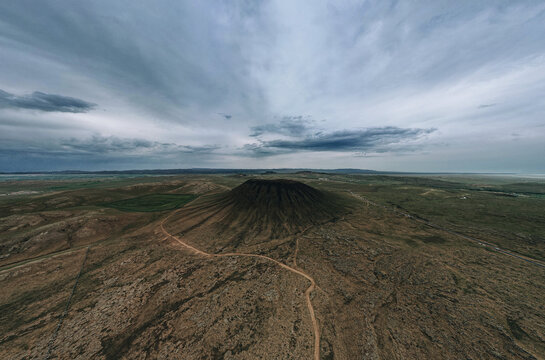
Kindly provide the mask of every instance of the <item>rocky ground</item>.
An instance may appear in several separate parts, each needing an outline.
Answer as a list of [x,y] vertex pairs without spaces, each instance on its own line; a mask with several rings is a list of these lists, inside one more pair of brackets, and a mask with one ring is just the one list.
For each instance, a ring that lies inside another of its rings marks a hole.
[[[8,359],[43,359],[51,349],[51,359],[313,359],[314,334],[304,295],[310,281],[266,260],[240,257],[206,257],[192,253],[161,231],[159,224],[168,214],[125,213],[97,208],[61,208],[8,214],[2,220],[2,255],[0,305],[0,357]],[[276,233],[258,231],[269,228],[254,217],[248,225],[240,215],[235,226],[224,227],[227,211],[208,205],[226,185],[192,181],[172,184],[160,191],[196,192],[204,196],[170,216],[164,227],[198,248],[213,253],[241,252],[261,254],[301,269],[314,278],[318,287],[310,294],[320,329],[320,359],[545,359],[545,269],[497,253],[394,214],[344,196],[345,208],[340,215]],[[56,337],[52,339],[82,264],[87,246],[90,250],[71,304]],[[18,260],[46,256],[40,259],[12,267]],[[62,193],[63,202],[73,202],[72,195]],[[144,186],[136,191],[153,191]]]

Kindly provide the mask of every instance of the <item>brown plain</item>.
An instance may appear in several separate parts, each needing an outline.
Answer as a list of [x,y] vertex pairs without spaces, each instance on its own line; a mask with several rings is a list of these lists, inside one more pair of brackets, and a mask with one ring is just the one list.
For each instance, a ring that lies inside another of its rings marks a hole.
[[[497,252],[377,206],[373,206],[350,194],[362,195],[365,189],[341,177],[329,183],[304,175],[294,175],[285,181],[262,176],[246,182],[246,177],[204,176],[157,177],[138,184],[115,184],[98,189],[84,187],[48,194],[30,194],[16,201],[1,203],[0,291],[0,359],[43,359],[81,266],[86,248],[90,251],[71,304],[51,348],[51,359],[480,359],[545,359],[545,269]],[[201,196],[178,210],[164,212],[123,212],[102,206],[104,202],[151,193],[195,193]]]

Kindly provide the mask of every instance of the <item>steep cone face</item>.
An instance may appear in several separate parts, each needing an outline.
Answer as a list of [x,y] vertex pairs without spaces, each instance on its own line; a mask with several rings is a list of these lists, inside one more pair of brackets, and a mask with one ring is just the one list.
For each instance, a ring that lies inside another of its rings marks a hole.
[[251,179],[230,191],[228,198],[238,207],[244,207],[281,213],[297,212],[303,210],[315,207],[324,201],[324,195],[319,191],[301,182],[280,179],[276,180],[267,180]]
[[255,244],[272,239],[282,238],[299,233],[312,225],[320,224],[341,217],[345,210],[336,196],[318,190],[301,182],[281,179],[273,180],[252,179],[227,192],[195,206],[189,207],[183,211],[183,222],[186,226],[185,231],[180,228],[185,234],[194,233],[199,229],[201,240],[204,232],[211,237],[210,241],[223,247],[238,248],[239,245],[248,245]]
[[225,207],[232,209],[222,222],[224,225],[237,224],[256,232],[265,231],[274,237],[283,236],[301,230],[310,225],[329,220],[338,216],[339,207],[332,197],[306,184],[296,181],[279,179],[271,180],[251,179],[230,191],[220,202]]

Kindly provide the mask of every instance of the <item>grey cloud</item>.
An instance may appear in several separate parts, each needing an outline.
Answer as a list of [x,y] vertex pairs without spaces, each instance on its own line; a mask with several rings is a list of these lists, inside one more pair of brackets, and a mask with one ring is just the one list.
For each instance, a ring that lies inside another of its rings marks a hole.
[[249,144],[245,144],[242,148],[242,150],[246,152],[247,155],[259,157],[269,156],[274,155],[285,152],[285,151],[278,149],[276,149],[268,148],[261,143],[251,143]]
[[223,117],[227,120],[229,120],[233,117],[232,116],[231,114],[219,113],[217,114]]
[[497,105],[498,104],[492,103],[490,104],[482,104],[478,106],[479,109],[493,107]]
[[279,134],[289,136],[301,136],[307,133],[312,129],[310,120],[306,120],[303,116],[284,116],[282,120],[277,123],[271,123],[252,127],[250,136],[255,137],[260,136],[267,133],[272,134]]
[[107,136],[94,135],[94,136],[83,138],[63,138],[59,139],[55,138],[46,140],[36,141],[30,140],[23,144],[19,141],[2,141],[0,151],[21,152],[40,152],[54,154],[77,154],[82,155],[86,154],[94,156],[127,155],[151,155],[156,156],[174,154],[207,154],[221,148],[216,145],[205,145],[201,146],[185,145],[134,138],[121,138],[114,136]]
[[[259,6],[250,5],[256,10],[250,14],[245,11],[246,5],[232,6],[219,4],[158,2],[154,4],[141,3],[125,0],[113,2],[99,0],[92,3],[57,2],[28,4],[24,1],[0,4],[0,32],[6,40],[2,46],[9,50],[25,48],[26,56],[23,60],[36,59],[67,65],[67,71],[111,87],[129,99],[134,107],[144,108],[149,112],[161,115],[163,120],[181,121],[177,111],[187,106],[207,110],[234,103],[251,112],[253,108],[261,108],[260,89],[245,72],[244,64],[248,64],[252,27],[247,17],[259,17]],[[12,62],[21,60],[13,57]]]
[[200,164],[208,162],[206,157],[221,147],[215,145],[195,146],[126,138],[96,136],[88,138],[73,138],[42,140],[38,143],[28,143],[23,145],[15,141],[2,141],[0,148],[0,169],[9,169],[9,171],[50,170],[73,169],[90,169],[94,170],[111,169],[133,169],[143,166],[156,169],[166,166],[172,166],[173,163],[183,164],[189,159],[199,159]]
[[95,107],[97,105],[83,100],[71,97],[40,92],[36,91],[31,94],[19,96],[0,90],[0,108],[4,108],[27,109],[44,111],[49,112],[65,112],[78,113],[87,112]]
[[405,141],[418,139],[424,135],[432,133],[435,129],[402,128],[396,127],[377,127],[372,128],[353,130],[346,130],[327,133],[323,132],[314,136],[310,136],[295,140],[280,140],[264,141],[259,144],[252,144],[245,147],[245,149],[260,154],[274,153],[276,151],[338,151],[344,152],[349,151],[367,151],[386,152],[390,150],[394,145]]
[[144,153],[154,155],[160,155],[182,153],[190,154],[203,153],[209,153],[220,148],[214,145],[200,146],[179,145],[172,143],[165,143],[140,139],[134,139],[120,138],[112,136],[108,137],[96,136],[92,136],[94,137],[83,139],[72,138],[59,141],[60,149],[64,151],[94,154],[125,154]]

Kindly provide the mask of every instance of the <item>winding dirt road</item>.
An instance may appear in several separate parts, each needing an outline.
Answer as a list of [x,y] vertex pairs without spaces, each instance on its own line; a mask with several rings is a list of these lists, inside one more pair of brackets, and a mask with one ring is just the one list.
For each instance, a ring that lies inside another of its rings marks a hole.
[[239,253],[235,252],[231,253],[214,254],[203,251],[185,242],[178,237],[170,233],[165,229],[164,224],[169,218],[178,211],[174,211],[160,222],[160,227],[163,233],[175,240],[185,248],[198,255],[206,257],[232,257],[236,256],[257,258],[272,262],[277,265],[287,270],[303,277],[309,281],[310,285],[304,293],[312,324],[314,335],[314,360],[320,360],[320,333],[314,309],[310,297],[310,295],[314,290],[316,286],[315,281],[311,276],[296,268],[296,259],[299,243],[297,238],[294,261],[294,267],[289,266],[277,260],[263,255],[243,253]]

